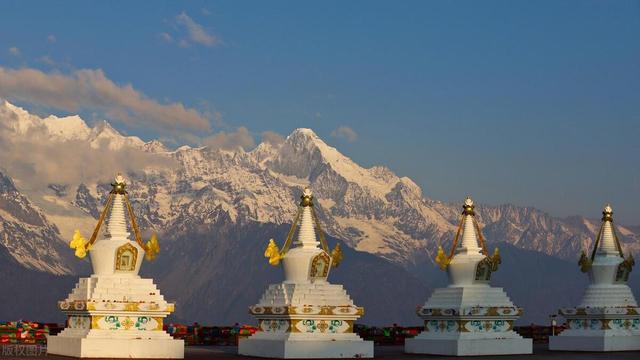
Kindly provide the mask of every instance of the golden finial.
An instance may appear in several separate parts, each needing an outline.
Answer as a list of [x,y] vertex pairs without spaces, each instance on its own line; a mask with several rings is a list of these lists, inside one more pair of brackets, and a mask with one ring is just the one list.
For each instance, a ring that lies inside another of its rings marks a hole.
[[341,262],[343,259],[343,255],[340,244],[338,243],[331,252],[332,264],[333,267],[338,267]]
[[79,258],[84,258],[89,250],[88,245],[87,247],[88,242],[81,234],[79,230],[75,230],[73,237],[69,244],[70,248],[75,249],[75,256]]
[[305,188],[302,195],[301,196],[301,201],[300,206],[304,207],[313,206],[313,195],[311,190],[309,187],[305,187]]
[[439,246],[438,249],[435,259],[436,264],[438,264],[441,270],[446,270],[451,260],[445,253],[443,248],[441,247],[443,246]]
[[151,261],[155,260],[156,257],[160,250],[159,244],[157,239],[157,235],[154,233],[146,244],[144,249],[145,251],[145,257],[147,261]]
[[280,253],[280,251],[276,243],[275,243],[274,239],[270,239],[267,247],[264,253],[264,256],[269,259],[269,263],[273,266],[277,266],[279,263],[282,257]]
[[112,185],[112,191],[110,192],[117,194],[126,194],[126,181],[122,174],[118,173],[115,179],[114,183],[110,184]]
[[466,215],[474,215],[474,208],[475,206],[473,201],[471,197],[469,196],[467,196],[464,202],[463,207],[463,214]]
[[602,221],[613,221],[613,216],[612,218],[613,212],[613,210],[610,204],[607,204],[604,208],[602,214],[603,214]]

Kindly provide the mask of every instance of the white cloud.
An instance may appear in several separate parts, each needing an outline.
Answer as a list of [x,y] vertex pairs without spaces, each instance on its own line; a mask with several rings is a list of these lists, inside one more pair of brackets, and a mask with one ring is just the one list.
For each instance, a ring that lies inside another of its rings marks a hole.
[[55,43],[57,42],[57,38],[53,34],[49,34],[47,37],[47,41],[50,43]]
[[183,46],[188,45],[191,43],[195,43],[211,47],[219,44],[220,40],[215,36],[211,34],[201,25],[196,22],[184,12],[183,12],[176,17],[176,22],[186,33],[187,37],[180,40],[179,44]]
[[10,54],[14,56],[20,56],[21,54],[21,52],[19,48],[15,47],[10,47],[8,50],[9,54]]
[[208,118],[195,109],[186,107],[180,102],[162,103],[148,97],[129,84],[119,85],[108,79],[102,70],[82,69],[66,74],[55,72],[46,73],[40,70],[31,68],[12,69],[0,67],[0,97],[71,112],[86,111],[93,111],[101,114],[108,118],[135,126],[149,126],[162,131],[176,132],[210,130],[210,123]]
[[213,149],[235,149],[240,147],[246,150],[255,147],[255,140],[246,127],[240,127],[234,132],[220,132],[201,140],[201,145],[207,146]]
[[343,139],[349,142],[355,142],[358,138],[358,134],[351,128],[347,126],[341,126],[331,132],[331,136],[337,138]]
[[165,32],[161,32],[163,33],[160,33],[160,38],[164,41],[168,43],[172,43],[174,39],[173,38],[171,35]]
[[[175,166],[175,162],[168,158],[129,147],[125,147],[115,150],[104,144],[96,148],[86,141],[75,140],[65,141],[55,140],[51,138],[43,122],[39,122],[27,132],[17,136],[11,125],[14,121],[19,121],[15,114],[0,104],[0,162],[2,170],[6,170],[13,177],[20,181],[23,188],[44,189],[48,183],[74,184],[104,181],[106,176],[120,172],[126,173],[137,172],[147,168],[172,170]],[[37,121],[41,119],[34,117]]]
[[262,141],[265,142],[272,143],[270,144],[277,145],[283,143],[285,140],[284,136],[276,132],[270,131],[266,131],[262,133]]
[[57,63],[48,55],[46,55],[39,58],[38,61],[47,65],[53,66]]

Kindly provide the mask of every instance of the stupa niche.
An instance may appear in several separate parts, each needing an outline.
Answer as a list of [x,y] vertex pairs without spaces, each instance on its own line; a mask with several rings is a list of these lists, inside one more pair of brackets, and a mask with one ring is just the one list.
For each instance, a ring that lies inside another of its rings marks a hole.
[[441,246],[438,250],[436,261],[441,269],[447,271],[450,283],[449,287],[436,289],[424,306],[418,309],[418,314],[424,321],[425,330],[417,336],[405,341],[405,352],[410,353],[449,355],[461,356],[472,355],[532,354],[532,340],[523,338],[513,331],[514,322],[522,313],[522,309],[514,305],[501,288],[490,287],[489,283],[492,272],[496,271],[501,261],[499,252],[496,248],[492,256],[488,255],[485,242],[475,217],[474,204],[471,198],[466,198],[451,251],[448,256]]
[[[334,358],[373,357],[373,343],[362,339],[353,332],[354,321],[363,315],[364,309],[355,305],[341,285],[330,284],[327,280],[331,268],[337,266],[343,257],[338,245],[330,252],[313,208],[313,195],[308,187],[303,193],[298,212],[281,251],[272,239],[269,243],[265,255],[273,266],[283,263],[285,279],[282,283],[270,285],[258,303],[250,308],[250,313],[257,318],[260,331],[249,338],[240,340],[238,352],[243,355],[277,358]],[[294,233],[299,223],[298,240],[293,242]],[[289,249],[292,244],[296,246]]]
[[[144,256],[151,261],[160,250],[155,236],[146,244],[142,242],[128,197],[124,178],[119,175],[114,182],[106,204],[91,238],[88,242],[77,230],[70,245],[81,259],[90,253],[93,273],[89,278],[81,278],[67,298],[58,303],[58,308],[67,315],[67,326],[60,334],[48,337],[47,352],[51,354],[82,358],[161,358],[182,359],[184,355],[184,341],[174,339],[163,330],[163,319],[174,310],[174,304],[166,302],[151,279],[143,279],[138,275]],[[110,209],[110,215],[104,237],[98,239],[101,227]],[[125,213],[129,214],[129,222],[134,231],[136,241],[130,241]]]
[[581,303],[575,308],[563,308],[558,311],[566,320],[568,328],[559,335],[549,338],[549,350],[592,351],[615,351],[640,350],[640,310],[632,292],[627,283],[629,275],[635,262],[631,254],[625,259],[621,245],[617,237],[613,220],[613,209],[608,204],[603,211],[602,223],[590,256],[582,253],[579,261],[580,271],[588,273],[590,281]]

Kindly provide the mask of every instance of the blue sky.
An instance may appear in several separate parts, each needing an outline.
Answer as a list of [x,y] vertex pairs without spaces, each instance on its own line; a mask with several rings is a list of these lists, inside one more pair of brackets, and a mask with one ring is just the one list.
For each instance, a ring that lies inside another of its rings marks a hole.
[[[262,1],[116,2],[54,2],[4,1],[0,13],[0,68],[10,70],[32,69],[69,76],[82,69],[102,70],[106,78],[119,86],[132,85],[137,92],[160,104],[178,103],[199,113],[211,126],[186,131],[203,138],[219,131],[231,132],[245,126],[258,142],[262,131],[272,131],[285,135],[297,127],[310,127],[331,144],[364,166],[384,164],[402,176],[409,176],[422,186],[426,196],[447,201],[459,201],[471,193],[478,202],[531,205],[561,216],[576,214],[598,217],[604,203],[610,201],[622,223],[640,224],[635,205],[640,201],[640,1],[388,1],[268,2]],[[111,117],[116,128],[147,139],[161,137],[179,142],[187,141],[151,121],[137,122],[135,113],[125,122],[95,104],[81,104],[79,111],[89,118]],[[63,114],[74,111],[42,98],[30,99],[13,99],[35,111]],[[353,129],[357,139],[330,135],[341,126]],[[11,98],[10,88],[2,95]]]

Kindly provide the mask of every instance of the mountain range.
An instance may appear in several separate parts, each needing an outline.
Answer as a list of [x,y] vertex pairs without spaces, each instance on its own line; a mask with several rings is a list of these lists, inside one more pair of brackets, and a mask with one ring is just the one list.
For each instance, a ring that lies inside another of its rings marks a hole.
[[[294,217],[299,196],[305,185],[314,189],[318,213],[331,242],[344,243],[345,262],[330,275],[330,281],[343,283],[356,302],[368,309],[362,321],[373,324],[418,323],[414,308],[426,300],[432,288],[446,284],[446,276],[435,267],[432,260],[438,245],[451,246],[461,206],[429,198],[412,179],[398,176],[384,166],[362,167],[307,129],[295,129],[287,138],[264,141],[252,150],[185,146],[170,150],[157,140],[146,142],[136,137],[123,135],[103,120],[90,127],[80,116],[40,117],[0,99],[0,234],[3,246],[0,253],[24,279],[25,286],[43,282],[56,289],[40,299],[52,302],[50,312],[30,312],[26,306],[19,316],[48,316],[59,320],[53,297],[70,290],[70,279],[90,273],[88,262],[74,259],[67,243],[76,227],[86,235],[92,232],[116,171],[122,171],[129,180],[129,191],[143,234],[158,233],[163,249],[156,262],[143,264],[143,275],[154,277],[167,298],[177,301],[175,320],[206,323],[252,322],[246,307],[257,300],[267,284],[281,280],[281,270],[269,266],[262,253],[270,237],[282,242]],[[490,247],[499,246],[505,260],[493,283],[504,287],[516,303],[526,308],[522,322],[544,322],[557,306],[570,306],[579,300],[587,280],[574,263],[581,250],[590,248],[601,220],[575,216],[561,219],[531,207],[479,205],[476,212]],[[617,225],[623,248],[632,255],[640,252],[640,227]],[[30,302],[39,289],[18,287],[13,301]],[[632,285],[638,290],[638,277],[634,274]],[[8,308],[0,316],[13,317]]]

